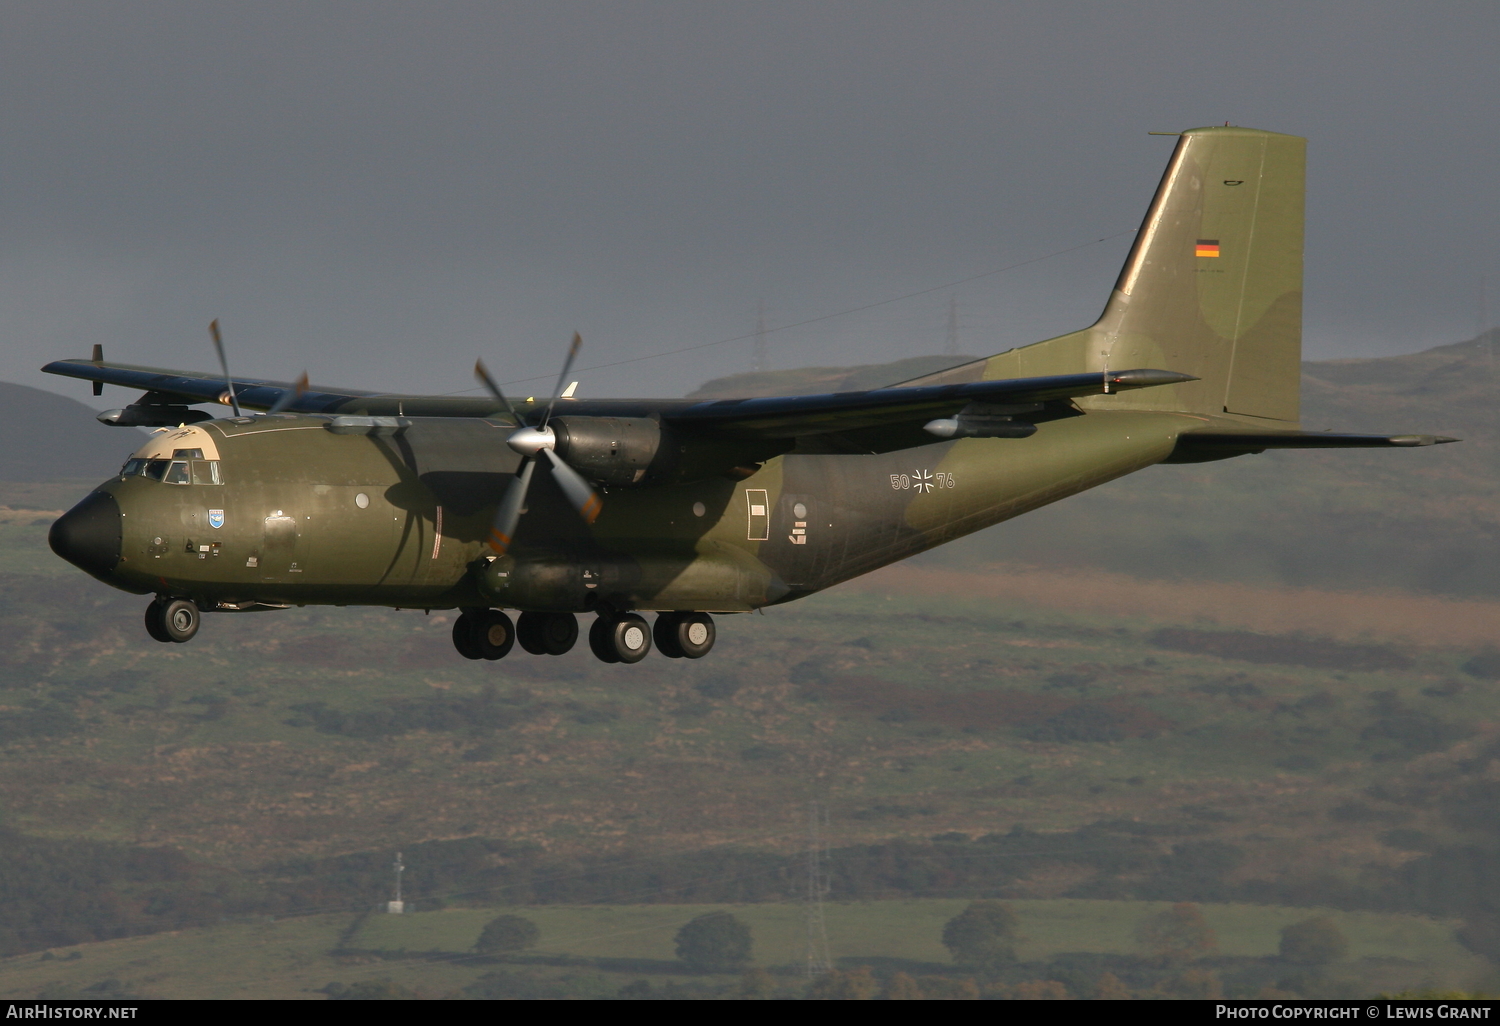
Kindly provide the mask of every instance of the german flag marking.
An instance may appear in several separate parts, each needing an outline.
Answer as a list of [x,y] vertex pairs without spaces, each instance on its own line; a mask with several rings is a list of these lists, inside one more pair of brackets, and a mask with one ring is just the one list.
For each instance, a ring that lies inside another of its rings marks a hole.
[[1195,256],[1201,258],[1220,258],[1220,249],[1219,240],[1204,239],[1200,239],[1196,241],[1195,250]]

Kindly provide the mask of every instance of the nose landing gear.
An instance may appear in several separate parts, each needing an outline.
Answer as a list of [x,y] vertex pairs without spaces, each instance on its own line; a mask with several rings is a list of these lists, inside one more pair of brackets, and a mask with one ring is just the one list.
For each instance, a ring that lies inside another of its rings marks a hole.
[[193,638],[197,632],[200,624],[200,613],[196,604],[184,599],[170,599],[159,597],[148,605],[145,614],[145,627],[151,637],[160,642],[184,643]]

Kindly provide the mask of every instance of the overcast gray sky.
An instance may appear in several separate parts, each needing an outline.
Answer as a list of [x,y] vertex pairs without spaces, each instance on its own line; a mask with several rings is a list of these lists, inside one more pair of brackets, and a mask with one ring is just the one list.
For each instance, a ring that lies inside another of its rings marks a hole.
[[[869,362],[942,351],[948,294],[958,296],[963,351],[986,354],[1084,326],[1097,315],[1173,142],[1147,133],[1229,121],[1310,138],[1306,337],[1309,357],[1402,353],[1475,334],[1482,275],[1500,311],[1497,85],[1500,3],[1247,2],[547,3],[17,3],[0,6],[0,211],[0,377],[86,397],[86,387],[37,374],[39,364],[104,343],[111,359],[210,369],[207,321],[222,318],[238,373],[387,389],[446,391],[468,388],[476,354],[506,379],[554,375],[570,332],[585,335],[585,367],[728,338],[752,331],[758,300],[771,328],[917,291],[1114,236],[1013,271],[770,336],[773,366]],[[579,373],[583,394],[678,394],[711,377],[749,368],[749,342]]]

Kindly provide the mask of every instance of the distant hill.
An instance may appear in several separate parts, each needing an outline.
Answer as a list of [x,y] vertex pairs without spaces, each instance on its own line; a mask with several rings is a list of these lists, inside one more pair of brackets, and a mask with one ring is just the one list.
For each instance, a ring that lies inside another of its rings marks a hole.
[[105,426],[96,420],[97,410],[73,399],[23,385],[0,382],[0,460],[0,482],[38,482],[74,479],[101,479],[117,471],[127,456],[141,445],[146,435],[139,430]]
[[[1094,569],[1155,578],[1189,578],[1344,588],[1383,587],[1472,596],[1500,596],[1500,407],[1494,398],[1500,377],[1500,330],[1478,338],[1397,357],[1304,363],[1303,425],[1310,429],[1448,434],[1464,440],[1459,444],[1411,450],[1273,452],[1212,463],[1155,467],[934,550],[919,559],[956,568],[1000,562],[1085,571]],[[906,360],[895,364],[779,372],[764,377],[765,394],[856,387],[850,380],[883,384],[924,373]],[[756,394],[751,374],[709,382],[694,395]],[[933,370],[944,358],[926,358]]]

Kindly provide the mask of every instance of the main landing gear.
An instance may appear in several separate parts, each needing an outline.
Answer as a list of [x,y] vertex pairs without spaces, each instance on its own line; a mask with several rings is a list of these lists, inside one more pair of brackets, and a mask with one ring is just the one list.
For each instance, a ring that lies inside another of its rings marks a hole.
[[183,643],[192,639],[197,632],[200,624],[200,612],[196,604],[188,600],[159,597],[148,605],[145,614],[145,626],[148,633],[155,640],[166,643],[170,642]]
[[700,658],[710,652],[716,637],[714,622],[708,614],[699,612],[665,612],[658,614],[654,627],[649,628],[644,618],[635,613],[628,613],[598,616],[589,633],[590,648],[598,659],[609,663],[636,663],[649,653],[653,640],[659,652],[670,658]]
[[701,658],[711,650],[717,637],[713,620],[708,614],[699,612],[668,612],[659,614],[654,627],[653,634],[657,649],[668,658]]
[[634,612],[621,614],[599,616],[590,628],[589,643],[592,651],[602,662],[632,664],[640,661],[649,653],[652,641],[652,632],[645,619]]
[[454,623],[452,636],[455,647],[463,657],[473,660],[497,660],[503,658],[512,648],[516,640],[516,630],[510,618],[503,612],[493,609],[471,609],[463,612]]
[[[712,649],[716,636],[715,624],[709,614],[698,612],[665,612],[658,614],[654,627],[636,612],[599,615],[589,629],[588,644],[593,654],[603,662],[633,664],[647,657],[654,642],[657,649],[668,658],[701,658]],[[468,659],[498,660],[506,655],[517,642],[529,654],[562,655],[573,648],[580,633],[575,615],[568,613],[523,612],[515,623],[502,611],[491,609],[467,609],[455,620],[452,635],[455,648]]]
[[523,612],[517,621],[517,639],[523,650],[536,655],[562,655],[571,650],[577,640],[579,632],[576,616],[568,613]]

